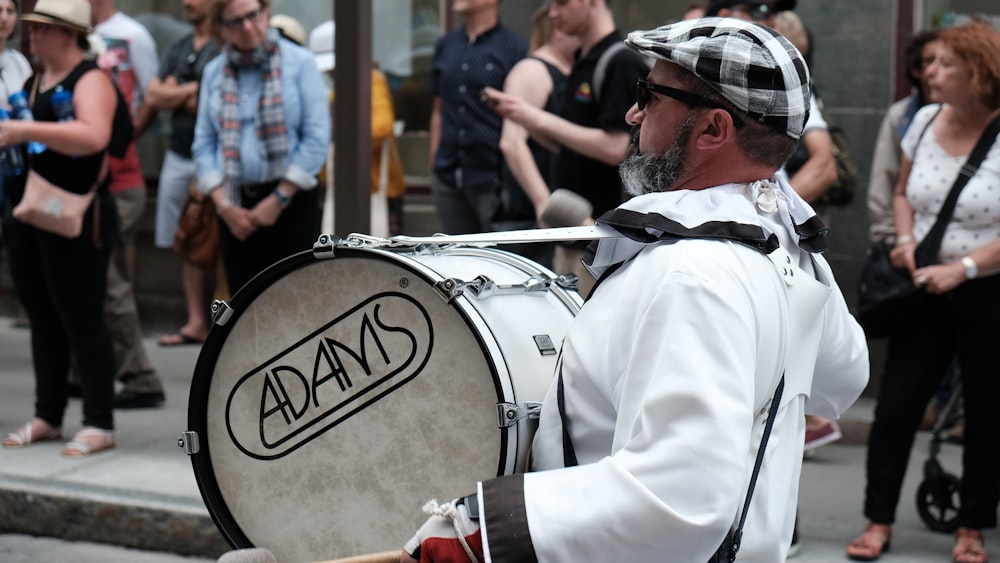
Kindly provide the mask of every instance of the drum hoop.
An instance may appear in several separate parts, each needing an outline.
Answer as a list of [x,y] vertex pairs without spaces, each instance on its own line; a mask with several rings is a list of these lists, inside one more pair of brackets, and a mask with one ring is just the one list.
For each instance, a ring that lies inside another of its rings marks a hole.
[[[336,257],[317,257],[312,249],[288,256],[259,273],[235,293],[229,303],[234,314],[223,324],[213,324],[196,362],[188,399],[188,430],[199,434],[199,450],[190,455],[197,485],[211,517],[226,541],[235,549],[254,547],[225,501],[211,457],[211,445],[208,439],[208,398],[215,367],[219,356],[232,328],[253,301],[280,279],[310,264],[340,257],[364,257],[376,254],[420,276],[429,284],[442,280],[442,274],[420,262],[409,258],[396,251],[372,248],[362,249],[338,248]],[[452,301],[461,317],[474,336],[484,354],[502,359],[502,373],[498,366],[501,362],[487,361],[498,401],[514,401],[514,392],[507,360],[500,351],[496,336],[467,296],[462,295]],[[498,454],[497,475],[504,475],[516,465],[516,451],[511,451],[511,439],[517,437],[516,426],[500,432],[500,449]],[[485,257],[496,251],[463,248],[459,254]],[[522,267],[528,264],[506,258],[505,263]],[[570,309],[570,303],[560,296],[560,300]],[[488,342],[484,333],[490,334]]]

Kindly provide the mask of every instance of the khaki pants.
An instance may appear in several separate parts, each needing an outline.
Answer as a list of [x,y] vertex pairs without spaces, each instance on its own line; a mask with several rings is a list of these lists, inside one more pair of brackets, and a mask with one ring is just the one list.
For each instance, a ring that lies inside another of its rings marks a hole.
[[140,393],[162,392],[162,385],[145,352],[135,297],[129,274],[130,270],[126,249],[134,244],[136,234],[146,203],[146,187],[142,186],[113,194],[119,217],[119,236],[114,242],[107,278],[107,288],[104,307],[106,324],[111,335],[114,351],[116,380],[121,381],[128,390]]

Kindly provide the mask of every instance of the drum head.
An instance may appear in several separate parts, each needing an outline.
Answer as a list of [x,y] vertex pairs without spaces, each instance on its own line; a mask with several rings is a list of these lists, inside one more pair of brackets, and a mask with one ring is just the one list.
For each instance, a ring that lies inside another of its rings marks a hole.
[[386,252],[338,250],[337,258],[318,261],[309,251],[280,262],[254,279],[231,300],[232,315],[226,324],[212,328],[196,365],[189,404],[189,429],[198,435],[200,446],[192,461],[202,495],[219,528],[234,547],[266,546],[283,562],[312,561],[401,548],[425,519],[420,509],[432,496],[444,501],[474,492],[476,481],[494,476],[508,463],[505,442],[496,424],[496,404],[501,384],[482,339],[491,337],[470,330],[468,315],[436,294],[425,271]]

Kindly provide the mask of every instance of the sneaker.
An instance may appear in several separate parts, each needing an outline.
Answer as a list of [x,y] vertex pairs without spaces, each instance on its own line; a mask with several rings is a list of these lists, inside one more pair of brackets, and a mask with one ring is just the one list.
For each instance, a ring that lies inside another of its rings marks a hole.
[[793,529],[793,533],[791,541],[790,547],[787,553],[786,559],[792,558],[798,555],[801,549],[801,543],[797,527],[797,523]]
[[805,436],[804,452],[808,452],[822,446],[838,440],[842,438],[842,434],[838,425],[833,421],[826,420],[821,424],[811,428],[807,425]]

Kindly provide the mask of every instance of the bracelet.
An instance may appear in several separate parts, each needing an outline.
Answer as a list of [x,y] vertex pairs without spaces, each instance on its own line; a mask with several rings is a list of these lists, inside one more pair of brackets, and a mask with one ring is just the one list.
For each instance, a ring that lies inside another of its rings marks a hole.
[[280,190],[280,188],[274,188],[273,195],[277,198],[282,209],[286,208],[290,205],[291,201],[291,197]]
[[896,241],[896,245],[911,244],[916,242],[915,238],[911,235],[898,235]]

